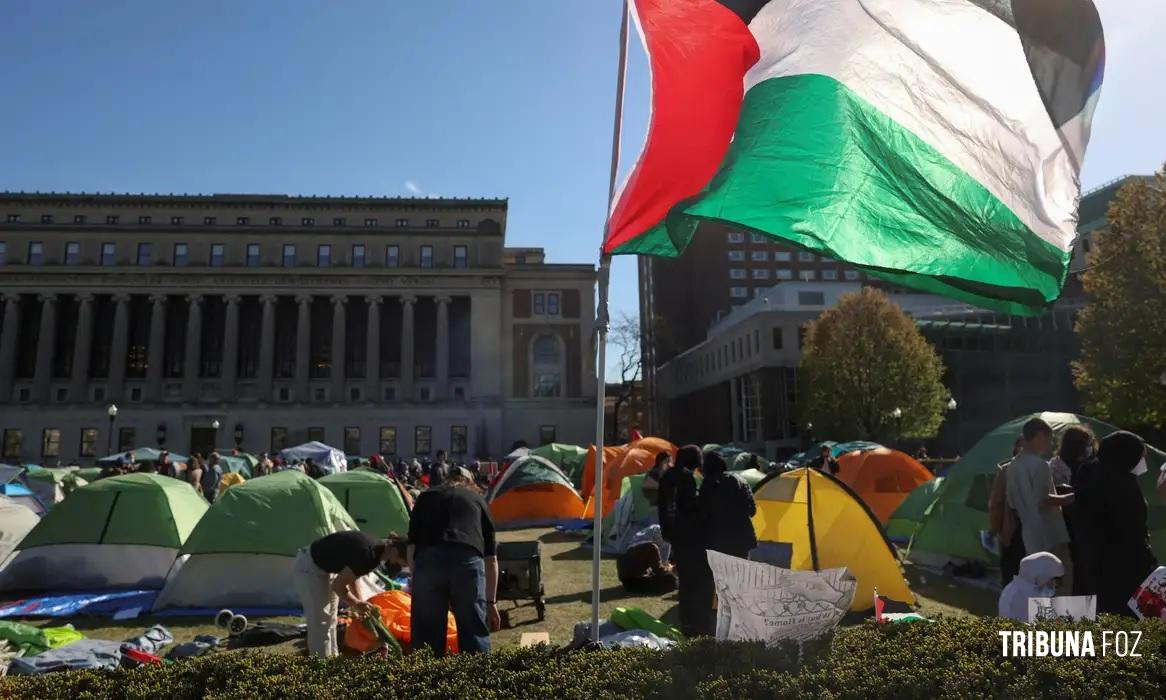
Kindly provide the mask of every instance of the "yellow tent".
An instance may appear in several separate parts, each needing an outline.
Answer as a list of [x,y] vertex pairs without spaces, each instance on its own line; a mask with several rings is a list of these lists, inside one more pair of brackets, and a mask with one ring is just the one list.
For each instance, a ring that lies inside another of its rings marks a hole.
[[882,597],[914,605],[915,598],[903,576],[897,554],[875,517],[861,500],[840,481],[815,469],[802,468],[768,476],[755,489],[756,513],[753,523],[759,541],[784,544],[790,547],[790,568],[797,570],[816,570],[847,567],[858,583],[852,609],[856,612],[873,608],[873,593],[876,588]]

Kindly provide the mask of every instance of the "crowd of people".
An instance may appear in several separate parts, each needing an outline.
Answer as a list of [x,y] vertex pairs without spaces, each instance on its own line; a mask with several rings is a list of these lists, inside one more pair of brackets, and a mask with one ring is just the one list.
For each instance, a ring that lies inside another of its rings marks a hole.
[[1150,545],[1147,504],[1136,478],[1148,470],[1145,441],[1130,432],[1118,431],[1099,442],[1086,425],[1068,427],[1052,460],[1054,432],[1046,421],[1034,417],[1026,423],[1015,445],[1013,458],[999,465],[989,504],[989,529],[1002,548],[1001,571],[1005,588],[999,601],[1000,616],[1027,621],[1029,597],[1060,595],[1096,595],[1098,613],[1134,616],[1127,601],[1158,564]]

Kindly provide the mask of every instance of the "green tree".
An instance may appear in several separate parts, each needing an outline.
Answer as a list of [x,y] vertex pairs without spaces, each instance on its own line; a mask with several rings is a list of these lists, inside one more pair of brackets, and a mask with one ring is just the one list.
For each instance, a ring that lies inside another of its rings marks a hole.
[[[842,441],[859,439],[892,442],[899,437],[921,438],[934,436],[943,420],[944,410],[950,395],[941,380],[945,367],[935,350],[921,334],[913,321],[881,291],[865,287],[861,292],[843,296],[837,305],[808,325],[799,374],[798,412],[800,424],[813,423],[815,435]],[[901,410],[901,418],[894,417],[895,409]]]
[[1121,426],[1162,428],[1166,422],[1166,297],[1166,169],[1151,178],[1134,180],[1122,187],[1109,207],[1107,228],[1095,234],[1082,281],[1090,300],[1078,317],[1076,329],[1082,344],[1081,358],[1073,365],[1075,380],[1088,412]]

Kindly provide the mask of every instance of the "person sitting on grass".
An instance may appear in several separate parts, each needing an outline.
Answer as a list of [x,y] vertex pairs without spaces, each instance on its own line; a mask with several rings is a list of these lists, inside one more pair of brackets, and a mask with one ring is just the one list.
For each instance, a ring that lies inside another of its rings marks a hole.
[[671,565],[666,561],[663,551],[668,548],[661,535],[659,525],[652,525],[636,533],[627,549],[617,558],[617,572],[619,580],[627,592],[633,594],[662,595],[676,589],[677,581]]
[[998,604],[998,613],[1000,617],[1021,622],[1029,622],[1029,599],[1036,597],[1054,597],[1060,580],[1065,572],[1064,566],[1058,557],[1048,552],[1039,552],[1025,557],[1020,562],[1018,575],[1002,590]]

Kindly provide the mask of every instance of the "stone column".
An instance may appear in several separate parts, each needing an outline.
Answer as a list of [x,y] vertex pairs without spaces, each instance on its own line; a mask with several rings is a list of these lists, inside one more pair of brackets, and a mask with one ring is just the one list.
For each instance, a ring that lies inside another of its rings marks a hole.
[[128,343],[129,315],[130,311],[129,306],[130,297],[126,294],[113,297],[116,304],[114,330],[111,346],[107,396],[112,401],[120,400],[124,396]]
[[157,402],[162,400],[164,396],[163,383],[163,374],[165,339],[165,317],[167,297],[163,293],[151,297],[152,304],[147,362],[147,397],[149,401]]
[[190,295],[186,297],[188,305],[188,311],[183,368],[183,394],[186,401],[195,401],[198,397],[202,322],[201,309],[202,299],[201,295]]
[[402,305],[401,340],[401,349],[400,394],[398,398],[409,401],[414,400],[414,309],[417,298],[413,296],[403,296],[398,299]]
[[382,397],[380,378],[380,342],[381,296],[367,296],[368,312],[366,346],[366,369],[367,397],[369,401],[380,402]]
[[436,400],[444,400],[448,398],[449,352],[449,305],[451,301],[451,297],[441,296],[436,299],[437,304],[436,317]]
[[241,300],[239,296],[234,294],[228,294],[223,297],[226,305],[225,314],[224,339],[221,362],[220,381],[220,396],[226,401],[232,401],[236,398],[237,392],[238,351],[239,335],[239,305]]
[[41,307],[41,314],[33,388],[33,400],[44,402],[49,399],[49,390],[52,377],[52,365],[56,340],[56,324],[57,299],[55,294],[40,295]]
[[271,295],[265,295],[260,298],[262,306],[260,350],[258,366],[259,400],[265,402],[273,399],[274,362],[275,324],[275,310],[276,298]]
[[20,294],[8,294],[3,297],[5,308],[2,331],[0,331],[0,403],[6,403],[11,400],[15,373],[16,356],[20,329]]
[[333,314],[331,351],[332,359],[331,364],[332,402],[345,402],[344,390],[345,386],[346,320],[346,307],[347,297],[343,295],[332,296]]
[[312,297],[308,295],[297,296],[298,309],[296,349],[296,370],[295,374],[296,400],[302,402],[307,402],[309,398],[310,364],[310,312]]
[[79,305],[78,313],[77,332],[73,353],[71,372],[70,400],[74,402],[85,402],[89,399],[87,390],[90,363],[93,325],[93,295],[87,293],[77,295],[77,301]]

